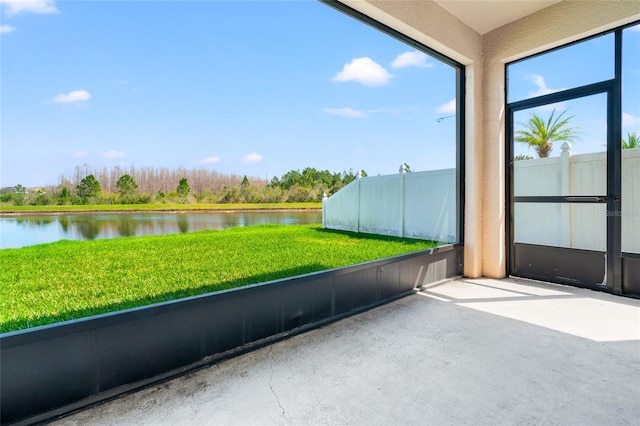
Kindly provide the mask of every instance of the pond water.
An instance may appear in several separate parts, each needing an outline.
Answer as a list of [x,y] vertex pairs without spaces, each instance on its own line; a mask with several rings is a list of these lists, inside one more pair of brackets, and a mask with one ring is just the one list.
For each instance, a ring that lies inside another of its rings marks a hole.
[[0,217],[0,248],[16,248],[66,239],[71,240],[89,240],[136,236],[184,233],[207,229],[223,229],[269,223],[278,224],[298,224],[321,223],[322,212],[318,211],[285,211],[269,212],[259,211],[253,212],[176,213],[121,213],[33,215],[5,216]]

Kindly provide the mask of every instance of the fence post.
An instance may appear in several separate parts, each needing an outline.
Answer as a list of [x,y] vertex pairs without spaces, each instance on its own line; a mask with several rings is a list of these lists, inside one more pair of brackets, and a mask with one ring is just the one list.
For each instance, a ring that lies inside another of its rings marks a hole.
[[400,174],[401,172],[400,181],[400,204],[399,227],[399,237],[403,238],[405,233],[404,227],[405,221],[405,177],[407,169],[406,163],[403,163],[399,169]]
[[[571,173],[570,162],[571,152],[571,144],[565,141],[561,147],[562,152],[560,156],[560,194],[566,196],[571,195]],[[572,223],[571,219],[572,207],[570,203],[561,203],[561,222],[562,226],[561,233],[561,245],[568,247],[572,247]]]
[[357,217],[356,232],[359,233],[360,231],[360,215],[361,211],[360,207],[361,203],[361,186],[362,170],[359,170],[357,174]]
[[325,229],[326,227],[326,208],[325,203],[326,205],[326,201],[328,198],[328,194],[327,196],[326,192],[323,192],[322,197],[322,228]]

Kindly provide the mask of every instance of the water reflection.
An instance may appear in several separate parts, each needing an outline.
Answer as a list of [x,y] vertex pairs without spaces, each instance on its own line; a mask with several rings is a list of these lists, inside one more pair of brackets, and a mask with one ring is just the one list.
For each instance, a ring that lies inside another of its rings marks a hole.
[[183,215],[179,215],[177,219],[177,225],[179,229],[180,233],[187,233],[189,230],[189,222],[187,218]]
[[70,217],[62,215],[64,216],[58,216],[58,222],[62,228],[63,232],[68,233],[66,232],[69,232],[70,225],[69,218]]
[[75,223],[71,223],[71,227],[75,226],[84,239],[88,240],[92,240],[97,238],[100,233],[100,227],[98,223],[86,221],[79,221]]
[[48,216],[38,216],[32,217],[17,217],[15,221],[19,224],[23,224],[39,226],[44,226],[49,225],[55,223],[55,218]]
[[135,236],[136,234],[137,225],[135,221],[130,219],[122,219],[117,225],[117,232],[119,236]]
[[309,223],[321,223],[321,211],[311,212],[235,212],[175,214],[167,213],[106,214],[30,215],[10,217],[0,217],[0,248],[14,248],[37,244],[52,242],[64,239],[79,240],[88,240],[123,237],[184,233],[207,229],[224,229],[235,227],[269,223],[284,224]]

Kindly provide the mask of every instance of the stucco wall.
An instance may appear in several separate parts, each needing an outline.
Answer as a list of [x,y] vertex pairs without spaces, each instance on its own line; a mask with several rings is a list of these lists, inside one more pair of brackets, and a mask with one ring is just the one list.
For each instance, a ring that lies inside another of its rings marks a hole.
[[408,1],[386,0],[342,0],[348,5],[465,65],[467,77],[466,105],[465,194],[465,259],[464,272],[466,276],[504,277],[506,272],[505,209],[505,149],[504,67],[507,62],[558,46],[640,19],[640,0],[579,0],[564,0],[538,12],[481,36],[437,4],[429,0]]

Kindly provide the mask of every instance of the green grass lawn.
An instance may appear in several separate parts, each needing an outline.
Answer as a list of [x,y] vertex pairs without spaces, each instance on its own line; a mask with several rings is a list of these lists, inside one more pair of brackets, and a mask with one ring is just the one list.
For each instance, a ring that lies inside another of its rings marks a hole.
[[433,242],[324,230],[319,224],[307,225],[263,225],[171,235],[121,238],[90,241],[65,241],[15,249],[0,249],[0,333],[169,300],[329,269],[426,249],[437,245]]

